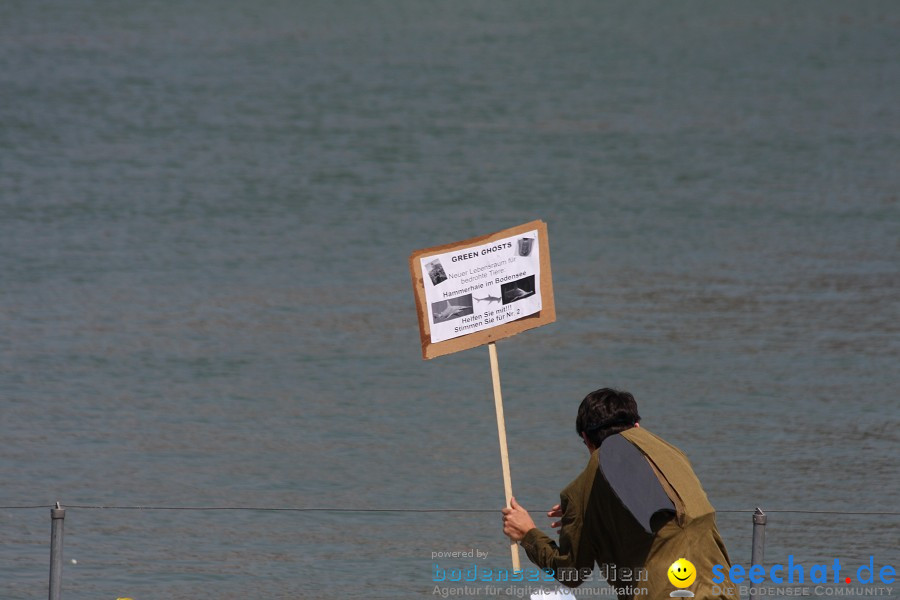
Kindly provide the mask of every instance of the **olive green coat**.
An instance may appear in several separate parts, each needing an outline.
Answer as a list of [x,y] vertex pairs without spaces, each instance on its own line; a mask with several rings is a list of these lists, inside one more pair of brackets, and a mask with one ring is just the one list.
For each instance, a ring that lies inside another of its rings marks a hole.
[[[527,533],[521,543],[531,561],[543,569],[552,569],[561,582],[572,587],[580,585],[596,563],[601,566],[600,572],[616,588],[620,599],[664,599],[677,589],[668,579],[668,569],[678,558],[686,558],[696,567],[696,581],[688,588],[698,599],[737,598],[713,590],[711,569],[714,564],[731,565],[716,525],[715,513],[686,456],[680,450],[643,428],[632,428],[621,433],[647,457],[667,494],[676,506],[676,514],[654,534],[648,534],[622,504],[598,469],[598,450],[593,453],[584,471],[560,493],[563,514],[558,544],[536,528]],[[633,596],[629,588],[646,591]]]

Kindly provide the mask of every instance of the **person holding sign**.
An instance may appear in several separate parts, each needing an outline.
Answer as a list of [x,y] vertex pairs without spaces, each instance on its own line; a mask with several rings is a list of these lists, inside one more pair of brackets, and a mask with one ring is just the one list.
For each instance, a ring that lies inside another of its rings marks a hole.
[[[560,582],[574,588],[590,577],[595,563],[601,566],[601,572],[615,589],[619,598],[664,598],[674,595],[702,598],[737,598],[733,589],[714,589],[711,579],[713,564],[731,566],[727,552],[716,525],[715,513],[686,456],[678,449],[640,426],[636,401],[630,393],[607,388],[588,393],[578,408],[576,430],[591,455],[585,470],[560,493],[560,502],[546,514],[555,520],[550,527],[559,528],[559,542],[554,541],[536,527],[528,512],[513,499],[510,507],[502,509],[504,533],[523,547],[531,561],[542,569],[549,569]],[[695,569],[696,578],[687,589],[675,593],[666,572],[680,559],[686,559]],[[646,594],[636,595],[641,588],[647,588]]]

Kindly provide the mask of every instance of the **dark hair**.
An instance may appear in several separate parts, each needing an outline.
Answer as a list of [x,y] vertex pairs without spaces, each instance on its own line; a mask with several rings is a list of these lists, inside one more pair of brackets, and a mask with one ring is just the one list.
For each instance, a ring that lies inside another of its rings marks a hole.
[[636,402],[631,393],[610,388],[602,388],[588,394],[581,403],[579,407],[576,422],[576,430],[579,436],[584,432],[594,447],[599,447],[603,440],[607,437],[630,428],[640,421]]

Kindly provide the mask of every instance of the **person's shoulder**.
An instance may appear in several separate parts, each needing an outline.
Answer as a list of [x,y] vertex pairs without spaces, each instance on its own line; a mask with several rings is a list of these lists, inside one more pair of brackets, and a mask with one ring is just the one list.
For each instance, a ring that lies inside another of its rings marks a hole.
[[643,427],[634,427],[621,432],[621,435],[629,441],[647,454],[650,449],[654,446],[658,448],[661,446],[678,453],[678,454],[685,455],[681,449]]
[[591,486],[598,468],[599,461],[598,456],[598,451],[594,450],[588,462],[582,472],[563,489],[560,495],[571,496],[576,493],[579,493],[587,487]]

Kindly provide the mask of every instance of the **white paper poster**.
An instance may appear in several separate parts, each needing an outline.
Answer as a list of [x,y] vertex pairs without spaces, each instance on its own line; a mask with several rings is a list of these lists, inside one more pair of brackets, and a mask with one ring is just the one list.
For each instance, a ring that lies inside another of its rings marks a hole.
[[464,249],[421,258],[425,295],[429,310],[431,343],[435,343],[493,327],[539,312],[542,307],[540,283],[540,251],[537,230]]

